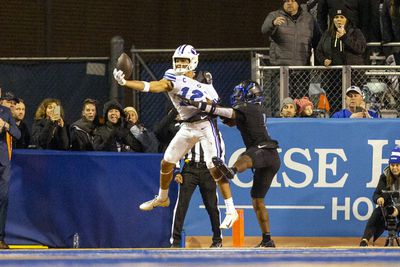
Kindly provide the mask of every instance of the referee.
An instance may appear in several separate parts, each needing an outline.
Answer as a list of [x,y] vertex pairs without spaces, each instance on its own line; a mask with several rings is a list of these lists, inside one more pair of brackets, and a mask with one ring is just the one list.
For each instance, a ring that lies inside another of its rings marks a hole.
[[[222,247],[222,237],[220,227],[220,213],[217,205],[218,203],[217,186],[206,165],[203,151],[199,141],[185,156],[184,164],[181,172],[176,173],[175,177],[175,181],[180,184],[178,197],[174,211],[174,216],[172,226],[171,247],[176,248],[180,246],[182,236],[181,234],[183,227],[185,218],[192,195],[197,186],[199,187],[202,198],[210,219],[213,234],[211,248],[218,248]],[[224,144],[220,134],[221,147],[221,151],[224,151]]]

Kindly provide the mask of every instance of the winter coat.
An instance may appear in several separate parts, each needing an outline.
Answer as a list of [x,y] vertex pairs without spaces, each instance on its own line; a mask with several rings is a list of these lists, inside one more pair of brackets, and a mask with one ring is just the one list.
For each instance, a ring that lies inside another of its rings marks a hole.
[[[390,15],[390,1],[392,0],[385,0],[383,4],[382,15],[382,32],[383,38],[382,38],[384,42],[399,42],[400,40],[400,14],[393,16]],[[398,1],[399,3],[400,5],[400,1]]]
[[[280,66],[285,66],[290,65],[299,66],[310,65],[311,48],[317,46],[320,35],[319,29],[314,19],[311,14],[299,7],[298,17],[295,19],[283,10],[274,11],[268,14],[262,26],[262,33],[269,35],[270,41],[270,61],[271,65]],[[280,16],[285,18],[286,22],[282,25],[278,26],[273,25],[273,21]]]
[[44,118],[39,120],[34,121],[32,128],[32,142],[37,148],[42,149],[65,150],[69,149],[69,141],[68,130],[67,132],[68,127],[65,123],[63,127],[58,126],[57,122],[54,122],[48,119]]
[[94,130],[94,137],[93,146],[94,150],[99,151],[129,152],[144,152],[140,143],[129,131],[129,130],[123,127],[119,124],[113,124],[107,121],[106,124]]
[[315,53],[316,59],[319,64],[323,65],[325,59],[331,59],[332,61],[331,65],[365,65],[365,60],[363,54],[366,48],[366,41],[364,36],[361,31],[357,28],[352,27],[351,24],[346,24],[346,34],[340,38],[332,37],[332,33],[328,30],[324,32],[319,43]]
[[93,151],[93,133],[96,127],[96,125],[91,121],[86,120],[85,118],[81,118],[72,124],[70,128],[70,136],[71,150],[82,151]]

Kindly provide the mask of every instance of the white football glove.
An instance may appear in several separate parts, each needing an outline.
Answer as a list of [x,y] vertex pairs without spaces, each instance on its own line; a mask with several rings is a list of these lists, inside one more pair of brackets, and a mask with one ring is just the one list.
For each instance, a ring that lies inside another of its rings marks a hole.
[[122,70],[117,70],[115,67],[113,73],[114,78],[118,83],[119,84],[122,86],[124,86],[126,84],[126,80],[124,79],[125,75]]

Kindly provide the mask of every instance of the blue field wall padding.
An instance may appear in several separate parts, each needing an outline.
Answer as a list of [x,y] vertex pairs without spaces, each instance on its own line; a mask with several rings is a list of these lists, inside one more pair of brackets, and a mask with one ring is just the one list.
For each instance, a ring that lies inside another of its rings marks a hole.
[[161,159],[161,154],[127,154],[95,152],[88,153],[24,150],[15,150],[12,169],[12,180],[10,192],[9,214],[7,225],[7,241],[13,244],[41,244],[53,247],[72,247],[74,234],[79,233],[81,248],[107,247],[169,247],[169,241],[172,217],[172,211],[176,197],[176,184],[172,185],[170,195],[172,201],[169,208],[159,208],[149,212],[139,211],[139,204],[152,198],[158,193],[159,183],[159,163]]
[[[74,233],[80,234],[80,247],[168,247],[175,199],[177,194],[176,182],[172,182],[170,192],[171,204],[169,208],[158,208],[149,212],[140,211],[138,207],[142,202],[152,199],[158,192],[161,154],[86,152],[67,152],[36,150],[15,150],[13,158],[8,222],[6,230],[8,242],[12,244],[41,244],[53,247],[71,247]],[[375,206],[371,199],[381,173],[388,163],[388,157],[395,144],[400,144],[399,130],[400,123],[399,119],[269,119],[267,125],[271,137],[279,141],[279,153],[282,165],[266,197],[266,204],[270,212],[271,232],[274,236],[351,237],[361,236],[366,222]],[[235,205],[244,210],[245,236],[260,236],[260,230],[251,204],[250,189],[252,182],[252,171],[245,171],[230,181]],[[184,227],[187,236],[212,236],[210,221],[197,189],[191,201]],[[226,161],[230,166],[244,149],[239,130],[219,125],[226,144]],[[225,210],[223,198],[218,198],[223,219]],[[225,237],[231,234],[231,230],[223,232]]]
[[[395,145],[400,143],[399,129],[400,123],[399,119],[359,119],[269,119],[267,125],[271,137],[279,141],[279,153],[282,163],[281,167],[266,197],[265,204],[269,208],[272,236],[289,236],[338,237],[342,236],[357,237],[362,235],[365,225],[375,206],[372,202],[372,196],[382,171],[387,165],[390,152]],[[251,203],[250,190],[252,183],[252,171],[247,171],[230,180],[235,206],[244,209],[245,236],[259,236],[260,230]],[[211,235],[211,226],[199,193],[195,193],[191,201],[184,227],[188,236]],[[239,131],[235,128],[219,125],[226,144],[226,160],[231,167],[238,155],[245,150]],[[225,210],[224,203],[220,196],[219,203],[223,217]],[[230,236],[231,231],[224,231],[224,235]]]

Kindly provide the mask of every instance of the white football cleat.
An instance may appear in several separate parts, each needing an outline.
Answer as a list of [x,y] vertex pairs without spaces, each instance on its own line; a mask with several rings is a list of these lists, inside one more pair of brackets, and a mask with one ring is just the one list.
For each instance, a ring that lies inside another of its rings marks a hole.
[[168,196],[167,199],[164,200],[158,199],[158,197],[156,194],[155,198],[149,201],[142,203],[139,207],[141,210],[146,211],[150,211],[157,207],[168,207],[170,204],[170,200]]
[[222,223],[221,222],[220,229],[230,229],[233,225],[236,220],[238,220],[238,216],[239,217],[237,212],[236,210],[232,213],[226,213],[226,216]]

